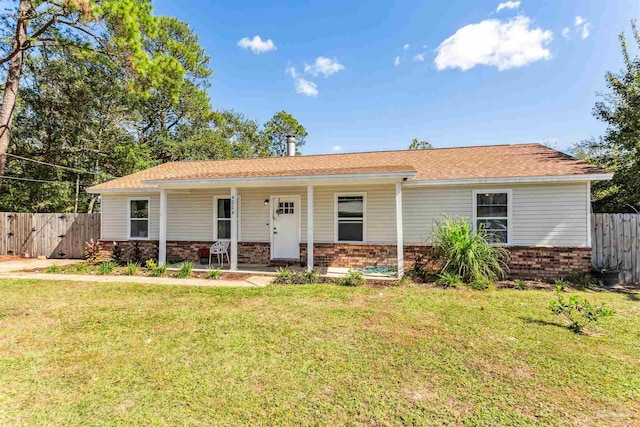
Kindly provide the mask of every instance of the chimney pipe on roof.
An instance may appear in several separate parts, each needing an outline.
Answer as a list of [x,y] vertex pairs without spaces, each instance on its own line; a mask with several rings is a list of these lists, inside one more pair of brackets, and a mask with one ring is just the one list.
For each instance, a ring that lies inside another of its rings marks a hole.
[[296,154],[296,140],[294,135],[288,135],[286,136],[287,150],[287,156],[295,156]]

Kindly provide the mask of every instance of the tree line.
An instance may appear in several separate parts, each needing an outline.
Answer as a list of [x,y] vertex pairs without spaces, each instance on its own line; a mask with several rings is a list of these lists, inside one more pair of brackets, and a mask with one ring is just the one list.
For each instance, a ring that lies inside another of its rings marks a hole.
[[20,0],[2,12],[0,20],[0,65],[6,78],[0,90],[2,105],[0,112],[0,210],[41,212],[68,211],[90,212],[97,210],[96,197],[83,192],[84,187],[170,161],[281,156],[286,149],[285,136],[290,133],[297,135],[298,147],[304,145],[307,131],[291,114],[281,110],[263,125],[234,110],[213,110],[207,93],[213,72],[208,57],[188,24],[173,17],[155,17],[149,0],[58,0],[44,1]]

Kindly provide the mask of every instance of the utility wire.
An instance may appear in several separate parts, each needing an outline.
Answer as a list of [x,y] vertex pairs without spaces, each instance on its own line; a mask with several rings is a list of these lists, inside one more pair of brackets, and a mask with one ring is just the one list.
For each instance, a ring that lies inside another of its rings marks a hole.
[[[63,181],[42,180],[38,179],[23,178],[11,176],[1,176],[0,174],[0,179],[7,179],[14,180],[31,182],[46,183],[63,183],[71,185],[75,185],[76,183],[75,182]],[[81,186],[91,186],[95,184],[85,183],[80,183]]]
[[13,154],[9,153],[0,153],[0,155],[4,155],[7,156],[40,164],[48,166],[55,167],[67,170],[78,173],[81,173],[97,175],[102,175],[114,177],[113,175],[107,173],[101,172],[93,172],[69,167],[45,162]]

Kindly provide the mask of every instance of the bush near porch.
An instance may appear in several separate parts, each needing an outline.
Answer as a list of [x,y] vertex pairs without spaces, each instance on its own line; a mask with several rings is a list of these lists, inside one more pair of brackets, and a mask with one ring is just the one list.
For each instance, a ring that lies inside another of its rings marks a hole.
[[464,289],[454,291],[422,288],[390,288],[318,286],[281,286],[235,289],[176,287],[128,284],[0,280],[0,383],[5,385],[0,402],[0,424],[7,425],[292,425],[463,425],[637,425],[640,406],[639,314],[637,294],[574,292],[615,309],[616,316],[602,320],[584,336],[571,333],[547,308],[552,292],[507,290],[480,292]]

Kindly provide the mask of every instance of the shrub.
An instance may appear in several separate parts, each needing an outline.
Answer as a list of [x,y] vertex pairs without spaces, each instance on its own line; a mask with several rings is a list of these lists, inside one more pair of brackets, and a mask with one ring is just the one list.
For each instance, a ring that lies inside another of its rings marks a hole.
[[413,267],[405,274],[409,278],[418,283],[424,283],[433,282],[437,281],[438,277],[438,273],[434,271],[432,267],[428,264],[427,259],[424,254],[419,254],[416,258]]
[[119,265],[123,265],[123,251],[122,246],[118,245],[118,243],[117,242],[113,242],[111,260],[117,264]]
[[142,262],[141,250],[139,241],[134,241],[133,244],[133,261],[141,264]]
[[167,270],[167,266],[166,264],[160,265],[158,265],[156,261],[153,259],[148,259],[145,264],[150,276],[155,277],[161,277],[165,275],[166,275]]
[[90,238],[90,241],[85,243],[84,253],[82,257],[90,263],[96,263],[100,255],[101,247],[101,243]]
[[591,323],[598,321],[600,318],[614,316],[614,311],[606,307],[604,303],[601,303],[600,307],[595,307],[586,299],[581,299],[577,296],[573,295],[566,300],[562,294],[562,287],[556,285],[556,299],[551,301],[548,307],[550,311],[559,316],[564,316],[570,323],[568,328],[576,333],[582,332],[585,327]]
[[459,276],[455,274],[447,272],[444,272],[437,277],[436,284],[440,285],[446,288],[456,288],[460,286],[462,282]]
[[205,276],[209,279],[215,280],[220,279],[222,275],[222,271],[219,269],[213,268],[210,266],[207,272],[207,276]]
[[319,274],[316,270],[300,272],[293,272],[287,268],[278,268],[276,277],[272,283],[277,284],[315,284],[319,283],[320,278]]
[[178,278],[187,278],[191,276],[192,274],[193,267],[193,263],[188,261],[184,261],[181,265],[179,269],[176,274],[177,279]]
[[467,285],[471,288],[475,290],[487,290],[494,286],[495,284],[492,280],[485,278],[480,277],[475,280],[472,281]]
[[570,283],[584,288],[590,288],[593,284],[593,280],[590,274],[585,272],[572,275],[566,277],[565,280]]
[[88,271],[88,267],[86,263],[78,263],[73,266],[73,270],[78,273],[87,273]]
[[442,262],[442,273],[451,273],[457,275],[466,283],[482,281],[487,282],[493,282],[506,276],[509,253],[506,249],[493,245],[488,241],[486,232],[482,230],[474,231],[471,223],[466,219],[445,217],[436,221],[433,244],[436,254]]
[[366,278],[359,272],[351,270],[347,275],[336,280],[336,284],[340,286],[348,286],[352,287],[357,286],[362,286],[366,285]]
[[112,273],[118,265],[113,261],[109,261],[103,262],[99,265],[98,269],[98,273],[102,275],[106,275]]
[[515,281],[516,289],[521,290],[526,290],[528,289],[528,285],[527,284],[524,280],[520,279],[515,279]]
[[569,282],[563,279],[559,279],[555,281],[556,292],[557,291],[559,290],[561,292],[565,290],[570,284]]
[[125,273],[123,274],[130,276],[136,275],[140,267],[140,264],[136,262],[129,261],[126,266]]
[[45,273],[60,273],[62,272],[62,268],[56,264],[53,264],[45,268]]

